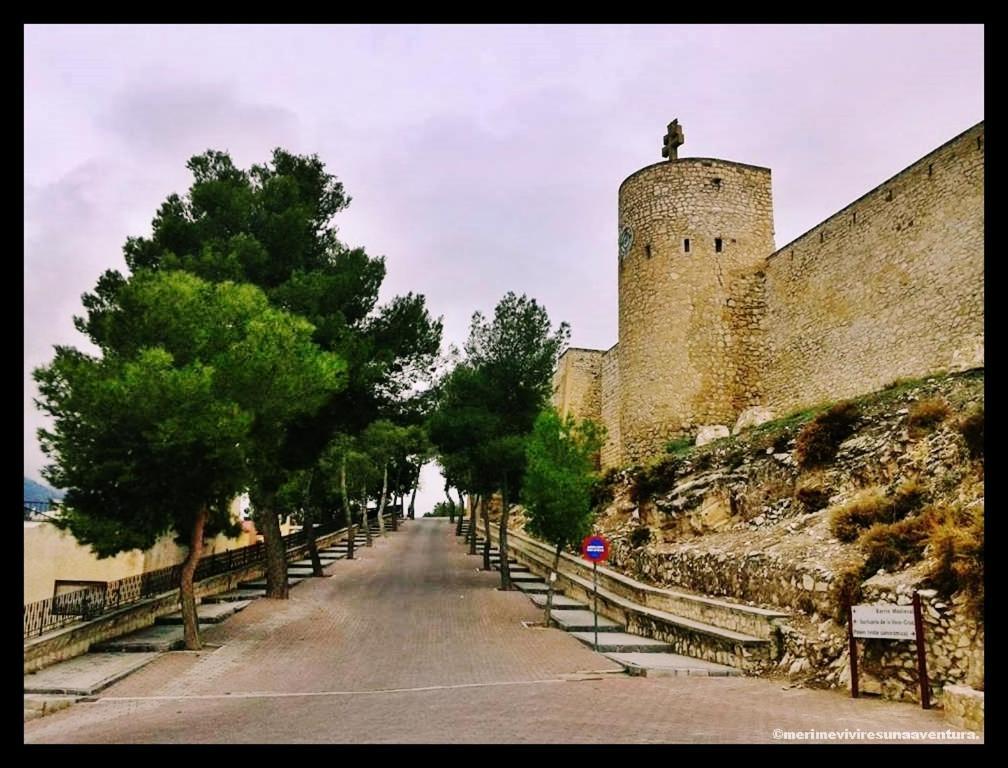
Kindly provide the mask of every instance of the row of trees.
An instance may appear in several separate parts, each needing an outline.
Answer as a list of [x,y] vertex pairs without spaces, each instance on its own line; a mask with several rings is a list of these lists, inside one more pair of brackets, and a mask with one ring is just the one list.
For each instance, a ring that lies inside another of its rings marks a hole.
[[[484,526],[484,569],[490,569],[489,550],[490,535],[489,502],[493,496],[500,499],[499,541],[501,589],[511,589],[507,536],[511,505],[520,499],[528,510],[530,531],[555,545],[555,570],[562,549],[578,542],[591,528],[590,490],[602,434],[591,422],[561,418],[548,404],[552,391],[552,375],[559,355],[569,339],[569,328],[565,322],[553,329],[546,310],[533,299],[508,293],[497,306],[492,319],[474,314],[463,360],[459,359],[437,388],[437,403],[429,421],[429,433],[450,486],[458,489],[460,510],[464,496],[469,496],[470,522],[469,554],[475,554],[476,516],[480,508]],[[552,587],[547,602],[547,622],[552,602]]]
[[340,243],[331,219],[351,201],[316,156],[297,156],[277,149],[269,163],[239,170],[226,153],[210,151],[189,160],[194,181],[184,198],[173,194],[160,206],[149,237],[129,238],[124,248],[128,274],[108,270],[83,300],[86,314],[74,323],[98,349],[97,355],[57,346],[53,362],[34,371],[40,394],[37,404],[52,417],[52,428],[39,431],[42,448],[53,462],[42,473],[55,487],[67,489],[62,525],[101,556],[152,545],[160,535],[174,531],[189,547],[179,583],[187,648],[200,648],[192,579],[205,537],[234,529],[227,509],[232,498],[247,489],[267,548],[267,596],[287,597],[286,561],[278,516],[294,513],[312,534],[313,523],[340,509],[349,528],[355,498],[365,516],[368,499],[412,495],[430,451],[424,428],[441,337],[441,321],[430,316],[422,296],[407,294],[378,306],[378,294],[385,275],[384,260]]
[[194,180],[185,196],[168,196],[153,220],[151,236],[128,239],[124,249],[128,274],[108,270],[83,300],[85,312],[74,324],[97,347],[97,355],[59,346],[51,363],[33,372],[39,387],[38,405],[51,416],[53,426],[38,433],[51,462],[42,475],[67,493],[60,524],[101,557],[148,546],[170,531],[189,547],[179,582],[187,648],[200,648],[193,579],[204,538],[236,529],[228,512],[231,499],[248,490],[267,551],[267,597],[287,598],[287,566],[279,519],[291,513],[307,532],[315,573],[322,575],[314,540],[314,524],[336,518],[347,525],[349,557],[353,557],[355,507],[366,525],[368,501],[377,500],[380,527],[388,500],[413,514],[421,467],[435,455],[445,472],[447,499],[461,511],[468,496],[474,555],[476,510],[482,509],[486,536],[484,567],[489,568],[489,500],[500,495],[501,587],[510,588],[507,535],[510,507],[519,498],[529,506],[532,530],[561,548],[577,541],[588,524],[588,484],[599,437],[590,426],[561,419],[547,408],[556,359],[570,337],[566,322],[554,329],[544,308],[526,295],[505,294],[490,318],[474,314],[468,342],[438,380],[442,324],[428,313],[423,296],[408,294],[377,304],[385,272],[384,260],[340,243],[331,219],[351,201],[316,156],[298,156],[276,149],[269,163],[239,170],[226,153],[209,151],[188,161]]

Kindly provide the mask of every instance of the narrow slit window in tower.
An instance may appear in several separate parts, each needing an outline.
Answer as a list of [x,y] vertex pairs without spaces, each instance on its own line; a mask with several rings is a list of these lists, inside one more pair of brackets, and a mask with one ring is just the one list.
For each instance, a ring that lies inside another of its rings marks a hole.
[[650,259],[652,254],[651,253],[651,248],[650,244],[646,244],[645,247],[645,255],[647,259]]
[[722,252],[723,248],[723,242],[722,238],[715,238],[715,251],[718,253]]
[[685,238],[683,242],[684,252],[689,254],[690,250],[690,242],[689,238]]

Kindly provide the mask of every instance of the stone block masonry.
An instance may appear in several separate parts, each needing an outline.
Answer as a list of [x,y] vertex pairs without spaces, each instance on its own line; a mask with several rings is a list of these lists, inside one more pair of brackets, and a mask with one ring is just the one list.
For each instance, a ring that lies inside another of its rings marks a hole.
[[554,381],[554,404],[563,412],[598,421],[608,433],[601,455],[603,468],[640,462],[662,453],[669,439],[695,436],[701,425],[732,425],[745,409],[762,405],[779,416],[803,407],[869,393],[899,378],[916,378],[940,371],[984,367],[984,125],[981,121],[783,247],[774,250],[770,169],[716,159],[683,157],[645,167],[628,177],[619,189],[619,343],[607,351],[571,349],[561,358]]

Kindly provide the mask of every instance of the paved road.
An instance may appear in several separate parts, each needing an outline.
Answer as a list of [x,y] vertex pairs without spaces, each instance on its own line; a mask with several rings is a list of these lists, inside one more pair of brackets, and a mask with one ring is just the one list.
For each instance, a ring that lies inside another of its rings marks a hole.
[[849,698],[834,692],[784,688],[780,682],[743,678],[630,678],[617,673],[619,667],[559,630],[524,627],[522,621],[541,621],[542,615],[522,593],[496,591],[497,575],[477,571],[481,558],[466,556],[446,520],[416,520],[370,549],[360,548],[356,562],[337,561],[329,570],[331,578],[309,579],[293,589],[290,601],[258,600],[225,623],[205,631],[205,642],[220,646],[199,652],[171,652],[103,692],[97,701],[82,703],[24,725],[25,743],[284,743],[679,742],[775,742],[773,730],[947,730],[939,712],[924,712],[911,705]]

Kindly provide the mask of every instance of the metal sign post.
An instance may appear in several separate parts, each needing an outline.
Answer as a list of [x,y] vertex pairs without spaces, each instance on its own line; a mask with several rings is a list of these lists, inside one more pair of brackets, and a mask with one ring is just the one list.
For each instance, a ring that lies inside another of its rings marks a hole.
[[594,614],[594,649],[598,651],[598,611],[597,588],[597,560],[593,564],[593,580]]
[[594,650],[598,651],[598,598],[597,587],[598,581],[597,570],[598,562],[606,560],[609,555],[609,543],[603,536],[586,536],[582,543],[581,554],[593,564],[593,602],[594,624]]
[[919,594],[915,590],[912,603],[914,616],[917,652],[918,673],[920,684],[922,709],[930,709],[930,695],[925,653],[923,624]]

